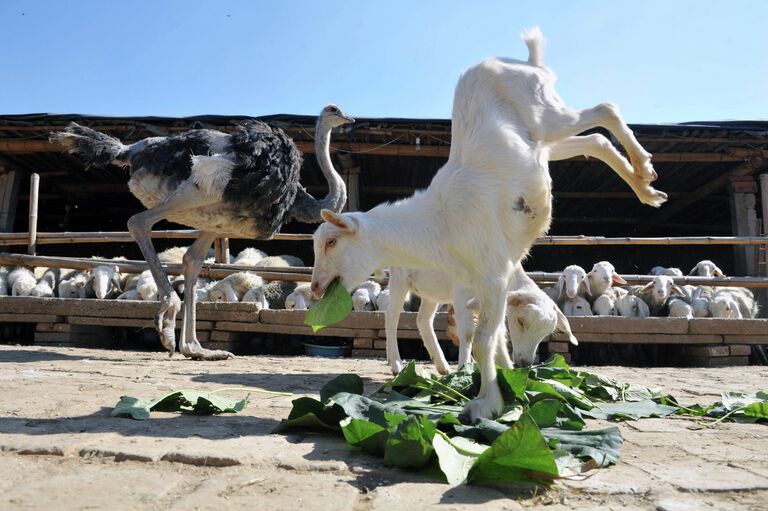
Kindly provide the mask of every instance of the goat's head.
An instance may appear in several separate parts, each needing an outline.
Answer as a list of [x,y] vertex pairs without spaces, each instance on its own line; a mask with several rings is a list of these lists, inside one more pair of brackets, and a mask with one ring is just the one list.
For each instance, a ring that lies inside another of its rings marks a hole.
[[717,276],[720,277],[724,277],[726,276],[722,271],[715,263],[710,260],[702,260],[695,265],[689,273],[689,275],[695,275],[707,277]]
[[516,367],[526,367],[532,365],[540,342],[556,330],[558,322],[555,303],[543,292],[522,290],[507,293],[507,326],[513,349],[512,357]]
[[570,265],[563,270],[558,280],[558,288],[561,298],[564,291],[566,298],[571,299],[575,298],[578,294],[579,289],[582,285],[585,287],[587,295],[591,295],[591,291],[585,270],[581,267],[577,265]]
[[663,303],[673,294],[682,297],[686,296],[683,290],[675,284],[672,277],[665,275],[656,275],[646,286],[641,289],[641,293],[652,293],[655,301]]
[[329,210],[322,210],[321,215],[325,222],[321,224],[313,236],[314,264],[312,275],[311,291],[314,299],[320,299],[334,279],[339,278],[341,284],[350,293],[361,283],[367,279],[373,271],[382,266],[378,262],[379,256],[368,238],[360,232],[362,225],[358,214],[336,214]]

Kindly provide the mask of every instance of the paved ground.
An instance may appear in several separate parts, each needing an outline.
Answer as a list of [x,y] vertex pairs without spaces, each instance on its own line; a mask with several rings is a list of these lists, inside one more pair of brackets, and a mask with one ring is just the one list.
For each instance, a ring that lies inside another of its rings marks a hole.
[[[115,509],[217,509],[390,510],[402,505],[410,509],[655,509],[671,511],[702,509],[764,509],[768,508],[768,426],[727,424],[706,428],[687,418],[652,419],[620,425],[625,441],[620,464],[582,481],[560,482],[547,491],[502,492],[478,487],[449,488],[423,476],[386,467],[376,459],[352,450],[341,440],[313,434],[270,435],[270,431],[289,412],[291,398],[252,394],[252,402],[242,415],[199,417],[158,414],[148,421],[109,418],[109,411],[122,394],[151,398],[177,388],[255,387],[310,395],[332,376],[352,370],[364,376],[370,389],[388,377],[383,360],[246,357],[219,363],[168,359],[165,354],[0,345],[0,509],[104,508]],[[662,386],[686,403],[715,401],[721,390],[768,390],[768,371],[763,367],[712,369],[649,369],[602,367],[599,372],[629,381]]]

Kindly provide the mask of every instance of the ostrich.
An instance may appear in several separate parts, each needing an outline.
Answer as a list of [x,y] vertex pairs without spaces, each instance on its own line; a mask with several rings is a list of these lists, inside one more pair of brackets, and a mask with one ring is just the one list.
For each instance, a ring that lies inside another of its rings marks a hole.
[[291,219],[309,223],[321,223],[320,211],[324,209],[340,212],[346,201],[346,189],[343,181],[333,167],[329,148],[332,129],[355,121],[332,103],[321,111],[316,127],[316,147],[318,163],[329,185],[329,192],[321,201],[312,197],[299,182],[301,155],[292,140],[281,130],[258,121],[237,127],[232,134],[206,129],[196,129],[172,136],[147,138],[127,146],[115,138],[73,123],[63,132],[52,134],[51,141],[63,145],[65,150],[81,158],[89,166],[103,166],[111,163],[128,167],[130,172],[129,189],[148,209],[128,219],[128,228],[143,253],[159,291],[160,309],[154,321],[161,341],[172,357],[175,350],[175,319],[181,308],[181,301],[169,282],[150,238],[150,231],[156,222],[165,219],[201,230],[201,234],[183,256],[184,281],[189,285],[184,295],[184,311],[178,349],[184,356],[199,360],[217,360],[234,357],[230,352],[203,349],[196,336],[195,323],[196,280],[211,244],[220,235],[234,235],[252,238],[269,238]]

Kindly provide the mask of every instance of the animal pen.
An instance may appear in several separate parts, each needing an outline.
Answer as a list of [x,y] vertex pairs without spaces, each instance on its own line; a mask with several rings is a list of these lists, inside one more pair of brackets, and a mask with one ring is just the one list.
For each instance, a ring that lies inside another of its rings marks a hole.
[[[729,278],[678,277],[676,283],[751,287],[761,300],[760,318],[766,318],[767,275],[765,221],[768,217],[768,122],[722,122],[673,125],[631,125],[638,139],[651,154],[659,175],[658,188],[669,193],[669,202],[658,210],[639,204],[630,190],[601,163],[581,158],[551,163],[554,209],[551,236],[539,239],[524,267],[538,284],[556,282],[560,268],[573,263],[588,267],[600,260],[610,260],[630,285],[648,282],[647,269],[659,264],[687,269],[703,258],[717,261]],[[143,208],[129,193],[123,171],[116,167],[87,170],[75,159],[47,141],[47,136],[73,120],[128,141],[203,127],[226,130],[247,118],[214,116],[187,118],[115,118],[54,115],[0,116],[0,244],[7,248],[0,256],[0,264],[86,269],[108,262],[131,274],[147,269],[125,225],[128,217]],[[570,317],[570,325],[581,344],[575,348],[556,335],[539,349],[592,363],[598,346],[620,364],[747,365],[754,346],[768,345],[768,320],[762,319]],[[349,129],[334,135],[332,149],[349,191],[348,210],[367,210],[380,202],[405,197],[426,186],[447,158],[450,144],[450,120],[361,119]],[[301,342],[349,346],[352,356],[384,356],[385,338],[383,312],[354,312],[343,322],[315,333],[303,323],[305,311],[263,310],[253,303],[199,303],[198,308],[198,338],[207,347],[243,353],[299,354]],[[109,347],[122,346],[127,336],[144,336],[158,348],[152,323],[157,302],[1,297],[0,318],[3,342]],[[202,276],[219,278],[246,268],[269,280],[309,281],[311,267],[276,268],[231,266],[227,253],[247,244],[274,254],[290,254],[311,260],[310,225],[292,224],[271,240],[220,239],[216,245],[216,263],[204,266]],[[260,119],[283,128],[305,155],[302,178],[311,194],[326,190],[313,156],[312,116],[275,115]],[[425,356],[413,312],[403,312],[399,325],[400,349],[408,356]],[[159,249],[195,237],[196,231],[178,230],[166,222],[152,235]],[[445,313],[438,313],[435,326],[438,337],[448,348]],[[90,258],[93,254],[128,257],[120,262]],[[179,274],[180,267],[171,265],[168,274]]]

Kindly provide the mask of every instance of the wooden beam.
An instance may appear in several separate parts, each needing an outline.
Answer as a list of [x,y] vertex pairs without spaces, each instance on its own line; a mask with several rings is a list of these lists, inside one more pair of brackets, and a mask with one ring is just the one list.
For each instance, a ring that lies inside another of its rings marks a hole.
[[732,176],[741,176],[753,174],[766,167],[766,160],[762,158],[751,158],[746,161],[728,173],[719,176],[695,189],[679,200],[673,201],[669,201],[654,215],[650,218],[645,220],[635,230],[636,235],[641,236],[646,233],[660,223],[664,223],[668,219],[702,198],[725,187],[729,182]]
[[7,232],[13,231],[15,222],[19,188],[20,182],[20,172],[16,170],[11,170],[4,173],[0,181],[0,231]]

